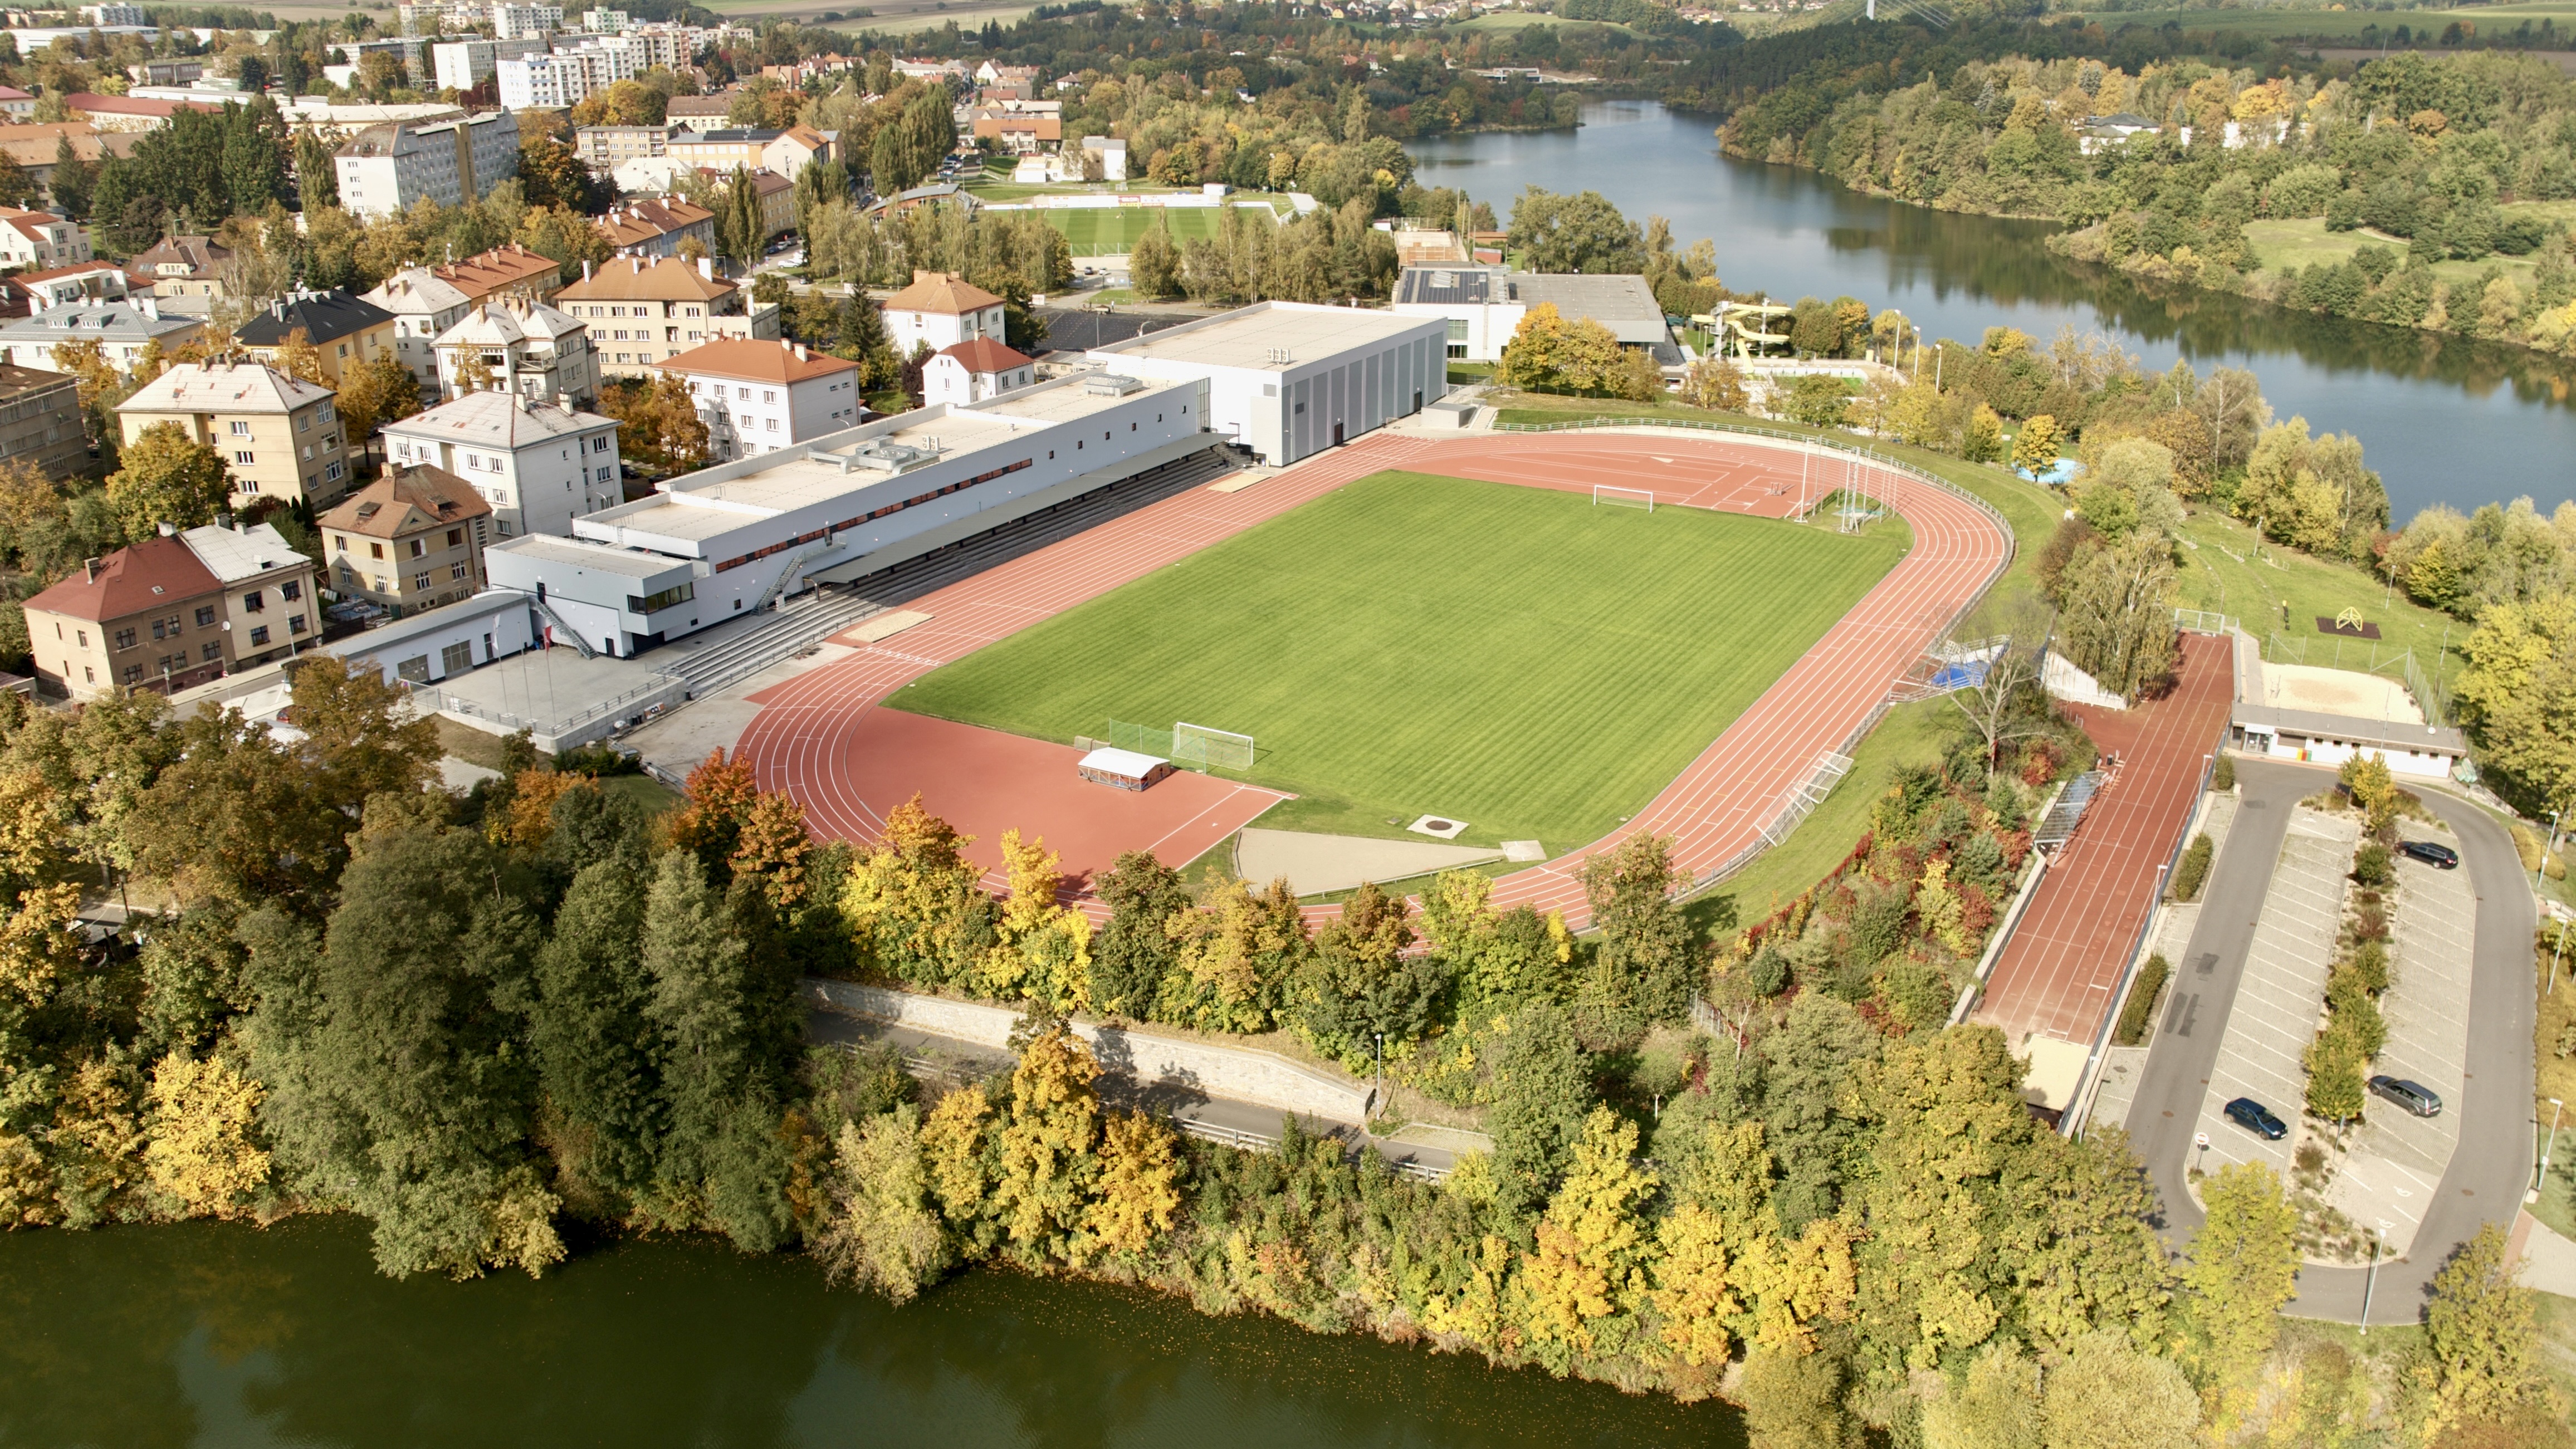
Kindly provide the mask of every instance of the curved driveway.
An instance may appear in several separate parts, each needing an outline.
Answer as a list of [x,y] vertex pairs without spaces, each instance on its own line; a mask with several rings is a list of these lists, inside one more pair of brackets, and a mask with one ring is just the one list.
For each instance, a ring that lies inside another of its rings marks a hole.
[[[2431,1280],[2454,1249],[2490,1221],[2510,1231],[2532,1168],[2533,986],[2530,947],[2536,911],[2509,833],[2486,809],[2435,789],[2421,789],[2422,800],[2457,834],[2477,898],[2470,1020],[2471,1070],[2461,1097],[2459,1142],[2408,1256],[2381,1264],[2370,1297],[2369,1322],[2388,1325],[2417,1321]],[[2128,1121],[2129,1132],[2165,1203],[2167,1241],[2183,1251],[2204,1218],[2184,1189],[2194,1122],[2223,1038],[2254,928],[2296,801],[2331,783],[2332,771],[2268,760],[2238,762],[2243,799],[2165,1009]],[[2361,1322],[2367,1270],[2310,1266],[2300,1270],[2292,1314],[2349,1323]],[[2214,956],[2206,975],[2192,965]]]

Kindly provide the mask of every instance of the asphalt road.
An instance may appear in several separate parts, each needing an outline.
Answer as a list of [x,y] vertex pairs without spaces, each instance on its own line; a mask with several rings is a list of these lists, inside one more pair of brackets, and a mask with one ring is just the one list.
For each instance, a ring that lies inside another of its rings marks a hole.
[[[2456,1247],[2489,1221],[2510,1230],[2532,1167],[2533,1000],[2529,942],[2535,925],[2534,903],[2506,828],[2482,808],[2434,789],[2418,790],[2428,807],[2456,832],[2477,898],[2470,1013],[2471,1070],[2459,1103],[2460,1140],[2408,1257],[2381,1264],[2369,1293],[2369,1323],[2393,1324],[2417,1321],[2432,1278]],[[2203,1217],[2183,1189],[2195,1116],[2219,1048],[2257,916],[2296,801],[2331,784],[2332,772],[2320,767],[2239,760],[2236,772],[2245,801],[2211,877],[2209,893],[2165,1010],[2128,1121],[2134,1146],[2148,1166],[2165,1205],[2167,1241],[2182,1251]],[[2367,1269],[2303,1268],[2289,1313],[2348,1323],[2362,1322]]]

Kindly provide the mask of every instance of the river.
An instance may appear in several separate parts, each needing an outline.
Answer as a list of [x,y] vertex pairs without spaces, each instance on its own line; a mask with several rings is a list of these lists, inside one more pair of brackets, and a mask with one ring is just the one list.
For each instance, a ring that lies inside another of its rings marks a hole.
[[1711,121],[1640,100],[1588,104],[1575,131],[1478,133],[1413,144],[1421,183],[1465,188],[1507,220],[1511,200],[1526,184],[1560,192],[1596,189],[1639,222],[1650,213],[1669,217],[1679,246],[1705,236],[1716,241],[1720,276],[1731,288],[1783,297],[1853,295],[1878,308],[1894,306],[1932,335],[1975,341],[1989,325],[2014,325],[2047,343],[2063,324],[2104,333],[2157,370],[2184,356],[2204,373],[2219,364],[2253,370],[2279,416],[2304,415],[2315,430],[2354,433],[2386,483],[2397,522],[2436,502],[2463,509],[2528,493],[2546,509],[2576,495],[2576,366],[2517,349],[2298,313],[2191,288],[2145,288],[2111,271],[2063,262],[2043,249],[2053,225],[1938,212],[1853,192],[1810,171],[1719,156]]
[[1691,1406],[1356,1338],[1316,1336],[1268,1318],[1206,1318],[1175,1301],[1109,1287],[990,1271],[963,1274],[903,1309],[826,1283],[802,1257],[747,1258],[701,1238],[593,1246],[540,1282],[510,1273],[468,1283],[387,1280],[372,1272],[364,1223],[340,1218],[291,1221],[266,1231],[227,1225],[0,1233],[0,1446],[273,1449],[283,1446],[828,1446],[1080,1446],[1084,1449],[1372,1449],[1694,1445],[1741,1449],[1736,1416],[1715,1403]]

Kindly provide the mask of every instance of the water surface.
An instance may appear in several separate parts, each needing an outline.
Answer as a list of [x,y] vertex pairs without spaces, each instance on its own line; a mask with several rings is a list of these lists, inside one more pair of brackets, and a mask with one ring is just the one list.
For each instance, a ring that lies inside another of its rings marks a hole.
[[2105,332],[2152,369],[2186,357],[2204,373],[2219,364],[2252,369],[2279,415],[2303,414],[2315,429],[2353,432],[2386,482],[2398,522],[2436,501],[2462,508],[2528,493],[2547,508],[2576,495],[2576,367],[2524,350],[2287,311],[2193,288],[2143,287],[2112,271],[2064,262],[2043,250],[2054,225],[1943,213],[1855,193],[1806,170],[1720,157],[1709,118],[1674,113],[1651,101],[1588,105],[1583,126],[1571,132],[1476,133],[1414,144],[1422,184],[1462,186],[1507,218],[1511,198],[1529,183],[1560,192],[1597,189],[1636,219],[1666,215],[1681,246],[1705,235],[1717,243],[1720,276],[1732,288],[1786,297],[1852,295],[1908,315],[1930,335],[1975,340],[1988,325],[2014,325],[2048,342],[2062,325]]

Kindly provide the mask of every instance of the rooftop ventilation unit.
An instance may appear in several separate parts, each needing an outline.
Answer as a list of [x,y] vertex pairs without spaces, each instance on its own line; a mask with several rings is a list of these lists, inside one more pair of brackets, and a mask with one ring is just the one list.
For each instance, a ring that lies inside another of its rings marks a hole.
[[1291,348],[1272,348],[1265,351],[1265,361],[1270,364],[1284,366],[1293,364],[1295,360]]
[[1123,396],[1142,390],[1145,384],[1138,379],[1122,375],[1102,373],[1089,376],[1085,382],[1085,391],[1090,394],[1108,396]]
[[935,438],[926,440],[927,446],[913,446],[876,438],[864,443],[841,455],[842,470],[845,474],[863,468],[895,474],[935,460],[941,451]]

